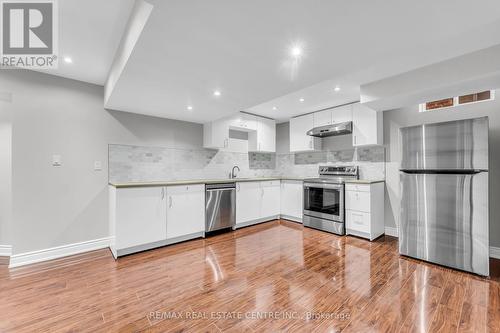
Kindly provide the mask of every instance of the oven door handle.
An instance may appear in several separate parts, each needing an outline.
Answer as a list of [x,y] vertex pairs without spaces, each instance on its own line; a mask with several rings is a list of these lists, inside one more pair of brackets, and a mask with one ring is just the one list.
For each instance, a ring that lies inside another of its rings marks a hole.
[[304,189],[314,188],[333,189],[337,189],[341,190],[345,187],[344,186],[343,184],[336,184],[318,183],[304,183],[303,185]]

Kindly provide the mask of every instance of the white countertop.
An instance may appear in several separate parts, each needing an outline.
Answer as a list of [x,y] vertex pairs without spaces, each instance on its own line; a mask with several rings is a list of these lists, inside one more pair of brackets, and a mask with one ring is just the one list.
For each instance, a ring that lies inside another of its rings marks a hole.
[[[308,177],[300,178],[302,177],[258,177],[254,178],[247,178],[225,179],[204,179],[182,180],[169,181],[147,182],[125,182],[121,183],[115,182],[111,182],[108,184],[117,188],[132,187],[140,187],[163,186],[185,185],[196,184],[206,184],[238,182],[264,181],[283,180],[289,180],[302,181]],[[353,184],[369,184],[381,182],[384,182],[384,180],[366,180],[361,179],[357,180],[347,180],[346,184],[352,183]]]
[[305,178],[295,177],[258,177],[254,178],[216,179],[205,179],[183,180],[168,181],[148,182],[126,182],[122,183],[110,182],[109,185],[119,188],[126,187],[139,187],[162,186],[187,185],[194,184],[207,184],[222,183],[241,182],[262,181],[285,180],[294,180],[301,181]]
[[376,180],[367,180],[359,179],[357,180],[346,180],[345,183],[348,184],[370,184],[382,182],[384,182],[386,181],[382,179]]

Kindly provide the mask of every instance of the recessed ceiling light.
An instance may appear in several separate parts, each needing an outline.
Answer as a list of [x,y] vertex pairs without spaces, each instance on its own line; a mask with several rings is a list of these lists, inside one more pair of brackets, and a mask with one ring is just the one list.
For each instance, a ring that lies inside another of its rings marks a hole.
[[72,63],[73,62],[71,57],[64,57],[64,62],[68,63]]
[[187,106],[187,110],[193,110],[193,107],[191,106]]
[[278,107],[274,106],[273,105],[272,110],[277,110],[277,108]]
[[221,92],[219,90],[215,90],[213,94],[213,95],[217,97],[221,96]]
[[341,90],[339,86],[336,86],[334,89],[335,92],[339,92]]
[[299,100],[300,102],[304,102],[306,100],[304,98],[300,98]]
[[300,57],[302,54],[302,49],[301,47],[296,45],[291,48],[291,52],[290,50],[292,56],[296,58]]

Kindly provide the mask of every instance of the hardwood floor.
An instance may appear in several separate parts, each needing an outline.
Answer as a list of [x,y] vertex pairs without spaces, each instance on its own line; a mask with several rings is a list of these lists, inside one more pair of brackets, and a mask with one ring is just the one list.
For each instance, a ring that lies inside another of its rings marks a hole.
[[[498,276],[487,279],[398,256],[396,238],[383,237],[371,243],[354,237],[340,237],[281,220],[267,223],[208,238],[188,242],[128,256],[115,261],[107,249],[59,260],[9,270],[0,265],[0,332],[153,332],[184,331],[207,332],[275,332],[279,331],[352,332],[500,332],[500,285]],[[491,269],[498,274],[498,260]]]

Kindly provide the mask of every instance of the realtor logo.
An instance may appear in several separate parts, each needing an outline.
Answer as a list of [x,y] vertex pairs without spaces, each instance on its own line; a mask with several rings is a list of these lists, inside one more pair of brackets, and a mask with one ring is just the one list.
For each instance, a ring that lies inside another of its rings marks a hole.
[[57,31],[57,21],[56,0],[33,0],[29,1],[9,0],[0,0],[1,8],[2,25],[1,42],[1,66],[4,68],[35,68],[40,69],[57,68],[57,44],[58,40]]

